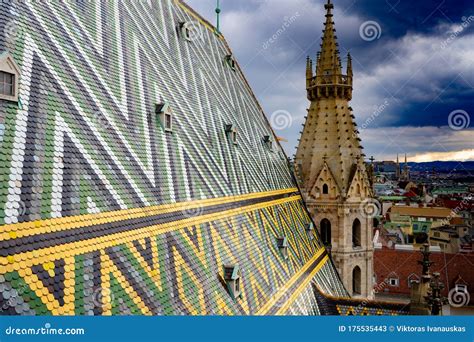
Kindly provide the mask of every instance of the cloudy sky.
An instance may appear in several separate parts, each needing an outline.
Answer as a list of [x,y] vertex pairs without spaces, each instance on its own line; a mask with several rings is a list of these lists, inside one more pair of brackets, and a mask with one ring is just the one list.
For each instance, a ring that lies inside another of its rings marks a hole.
[[[474,160],[474,2],[470,0],[333,0],[335,7],[334,17],[343,65],[348,50],[353,57],[355,83],[352,104],[367,157],[373,155],[378,160],[394,160],[397,153],[407,153],[410,161],[451,160]],[[221,28],[235,55],[272,123],[278,136],[289,140],[283,144],[289,156],[293,156],[308,104],[305,88],[305,61],[307,54],[314,59],[320,45],[325,13],[322,0],[221,0],[222,13]],[[188,4],[211,22],[215,24],[215,0],[187,0]],[[286,112],[291,114],[291,125],[284,123]]]

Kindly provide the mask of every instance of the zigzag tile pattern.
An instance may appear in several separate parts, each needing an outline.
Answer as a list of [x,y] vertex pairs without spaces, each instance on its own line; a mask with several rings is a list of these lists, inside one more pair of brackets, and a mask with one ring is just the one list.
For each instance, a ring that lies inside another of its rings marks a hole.
[[[10,51],[21,69],[20,102],[0,102],[0,314],[39,315],[167,315],[318,314],[322,312],[313,285],[330,295],[345,296],[346,292],[317,235],[305,229],[310,221],[291,175],[285,154],[276,142],[271,149],[263,141],[264,135],[276,138],[240,69],[233,70],[224,60],[231,52],[224,39],[181,1],[1,1],[0,6],[0,51]],[[223,277],[223,264],[239,264],[242,271],[242,296],[234,301],[227,291]],[[155,113],[155,104],[167,101],[173,110],[173,132],[165,132]],[[197,34],[191,42],[179,36],[179,24],[191,22]],[[284,259],[278,248],[277,237],[288,237],[290,258]],[[228,123],[237,128],[237,146],[230,140],[224,129]]]

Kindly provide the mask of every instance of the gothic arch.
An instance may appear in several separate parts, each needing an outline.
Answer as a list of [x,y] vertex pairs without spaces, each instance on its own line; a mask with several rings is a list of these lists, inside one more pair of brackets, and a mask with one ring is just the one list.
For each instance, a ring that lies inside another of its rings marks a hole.
[[324,184],[323,187],[323,194],[329,194],[329,188],[327,184]]
[[352,291],[353,295],[360,295],[361,293],[361,285],[362,277],[361,270],[359,266],[355,266],[353,270],[352,271]]
[[352,243],[353,247],[360,247],[361,245],[361,223],[359,219],[357,218],[353,221],[352,228]]
[[339,193],[339,189],[337,185],[336,181],[331,171],[326,163],[324,163],[322,168],[315,180],[314,184],[311,187],[310,193],[313,198],[320,199],[320,198],[327,199],[333,199],[338,197]]
[[331,245],[331,222],[327,219],[325,218],[321,220],[320,225],[321,238],[324,245],[329,246]]

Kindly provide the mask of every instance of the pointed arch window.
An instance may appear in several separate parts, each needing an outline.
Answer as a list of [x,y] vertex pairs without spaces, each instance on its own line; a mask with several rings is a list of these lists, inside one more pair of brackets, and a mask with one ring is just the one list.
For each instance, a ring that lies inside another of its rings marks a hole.
[[359,266],[355,266],[352,272],[352,289],[353,295],[360,295],[361,293],[361,270]]
[[329,220],[325,218],[320,222],[321,238],[323,243],[327,246],[331,246],[331,224]]
[[323,194],[329,194],[329,188],[327,184],[324,184],[323,187]]
[[353,247],[360,247],[361,245],[361,222],[356,218],[353,223],[352,228],[352,241]]

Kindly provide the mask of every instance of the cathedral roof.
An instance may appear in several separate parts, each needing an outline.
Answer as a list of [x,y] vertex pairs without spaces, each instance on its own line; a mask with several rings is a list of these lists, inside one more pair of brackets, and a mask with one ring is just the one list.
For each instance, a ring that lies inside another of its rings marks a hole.
[[[21,69],[19,102],[0,100],[0,290],[0,304],[7,314],[101,315],[112,314],[320,314],[319,303],[310,284],[317,284],[326,295],[343,296],[347,294],[327,253],[314,230],[306,229],[311,222],[292,177],[286,157],[253,93],[222,35],[181,1],[133,1],[1,2],[0,13],[0,51],[9,51]],[[282,237],[288,243],[278,244]]]

